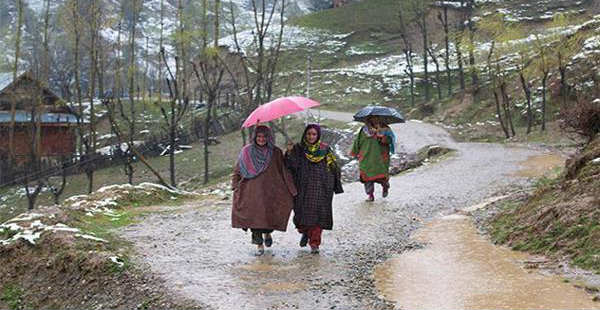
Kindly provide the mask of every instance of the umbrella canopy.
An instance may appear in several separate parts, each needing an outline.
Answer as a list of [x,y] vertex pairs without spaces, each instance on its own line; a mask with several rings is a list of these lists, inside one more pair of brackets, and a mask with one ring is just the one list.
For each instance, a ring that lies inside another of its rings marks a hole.
[[260,106],[253,111],[243,123],[242,128],[247,128],[262,122],[266,122],[288,115],[314,107],[319,106],[319,103],[311,99],[299,96],[293,96],[291,97],[282,97]]
[[376,116],[383,122],[387,124],[398,123],[404,123],[405,121],[404,117],[395,109],[393,108],[381,106],[368,106],[363,108],[354,115],[354,120],[356,121],[365,122],[369,116]]

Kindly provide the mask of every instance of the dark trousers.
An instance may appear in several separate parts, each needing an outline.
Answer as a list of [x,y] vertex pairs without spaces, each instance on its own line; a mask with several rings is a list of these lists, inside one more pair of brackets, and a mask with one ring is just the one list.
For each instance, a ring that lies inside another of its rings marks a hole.
[[251,229],[252,235],[252,244],[261,245],[262,245],[264,241],[262,235],[271,233],[274,231],[271,229]]
[[299,232],[307,235],[309,239],[309,244],[311,248],[317,248],[320,246],[321,242],[321,238],[323,229],[319,226],[312,226],[308,227],[304,227],[298,228]]

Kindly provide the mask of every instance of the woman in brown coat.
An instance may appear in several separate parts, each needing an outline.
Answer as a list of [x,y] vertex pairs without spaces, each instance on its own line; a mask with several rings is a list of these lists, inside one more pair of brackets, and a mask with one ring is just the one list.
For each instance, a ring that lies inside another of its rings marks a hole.
[[232,180],[232,187],[234,191],[232,214],[232,228],[252,229],[252,243],[257,245],[257,255],[264,255],[264,246],[270,247],[272,243],[272,230],[286,231],[289,218],[294,202],[293,198],[297,192],[291,175],[285,166],[283,153],[275,144],[274,137],[269,127],[263,126],[257,126],[252,141],[241,150],[234,172]]

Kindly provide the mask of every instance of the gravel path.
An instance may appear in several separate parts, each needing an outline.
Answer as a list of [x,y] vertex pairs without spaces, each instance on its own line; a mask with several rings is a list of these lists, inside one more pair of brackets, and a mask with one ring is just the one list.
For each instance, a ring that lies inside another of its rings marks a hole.
[[[392,178],[390,196],[384,200],[377,195],[374,203],[365,203],[362,183],[345,184],[345,193],[334,198],[334,230],[324,232],[321,255],[311,255],[306,248],[298,248],[299,236],[290,224],[286,233],[274,233],[274,246],[262,257],[253,257],[254,248],[250,243],[250,234],[230,227],[230,201],[217,202],[211,207],[191,207],[177,214],[155,214],[149,216],[139,224],[127,227],[123,232],[126,238],[133,241],[142,261],[150,266],[151,270],[162,277],[175,294],[196,300],[210,308],[223,309],[392,309],[392,305],[381,299],[373,284],[372,272],[375,265],[390,256],[419,245],[410,244],[408,235],[425,221],[467,206],[475,204],[515,183],[527,183],[525,179],[514,176],[521,161],[542,151],[497,144],[455,143],[442,128],[411,120],[405,124],[393,125],[401,143],[400,151],[413,152],[425,145],[437,144],[457,150],[456,155],[439,163],[430,164]],[[345,121],[351,120],[351,114],[339,112],[321,112],[327,117]]]

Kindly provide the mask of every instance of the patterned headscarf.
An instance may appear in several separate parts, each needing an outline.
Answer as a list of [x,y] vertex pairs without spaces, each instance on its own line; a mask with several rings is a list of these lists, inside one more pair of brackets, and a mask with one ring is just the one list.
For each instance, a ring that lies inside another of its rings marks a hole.
[[[251,179],[256,177],[266,170],[271,160],[273,154],[273,150],[275,146],[275,138],[270,128],[266,126],[256,126],[252,140],[252,142],[247,145],[242,149],[238,158],[241,176],[246,179]],[[263,146],[259,146],[256,141],[258,133],[264,134],[268,142]]]
[[[336,163],[336,157],[331,151],[330,153],[328,144],[321,142],[321,129],[319,125],[315,124],[309,124],[305,129],[302,138],[301,144],[305,154],[306,158],[310,161],[314,163],[318,163],[325,159],[327,160],[327,164],[329,168],[335,167]],[[317,141],[312,144],[307,141],[306,137],[307,131],[314,128],[317,132]]]

